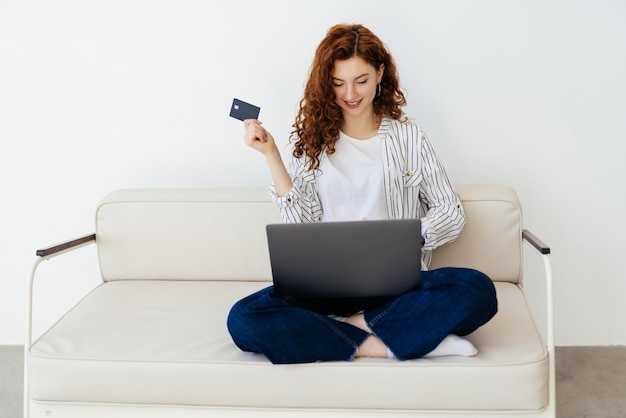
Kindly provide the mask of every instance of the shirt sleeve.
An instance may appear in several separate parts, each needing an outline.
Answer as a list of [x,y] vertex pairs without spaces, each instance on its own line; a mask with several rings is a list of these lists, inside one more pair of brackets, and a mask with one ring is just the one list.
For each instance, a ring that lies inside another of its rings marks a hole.
[[315,172],[305,168],[304,158],[297,158],[292,156],[290,161],[289,168],[290,176],[294,185],[284,196],[278,196],[273,183],[268,189],[274,203],[278,208],[283,222],[288,223],[303,223],[318,222],[321,220],[322,210],[317,191],[315,181]]
[[459,196],[452,186],[443,166],[430,142],[422,130],[423,137],[421,146],[422,158],[422,182],[420,190],[420,200],[425,207],[426,212],[422,219],[422,234],[425,240],[424,251],[430,251],[457,238],[466,222],[464,211]]

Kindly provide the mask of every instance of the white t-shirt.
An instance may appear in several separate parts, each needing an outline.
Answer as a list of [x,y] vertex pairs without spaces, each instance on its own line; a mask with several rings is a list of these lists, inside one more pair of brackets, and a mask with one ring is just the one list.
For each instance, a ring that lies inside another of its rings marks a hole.
[[335,146],[335,153],[323,155],[320,164],[321,175],[318,176],[317,183],[320,200],[323,206],[323,216],[322,221],[344,221],[386,219],[385,203],[383,180],[382,148],[381,139],[378,135],[366,140],[361,140],[350,137],[341,132]]

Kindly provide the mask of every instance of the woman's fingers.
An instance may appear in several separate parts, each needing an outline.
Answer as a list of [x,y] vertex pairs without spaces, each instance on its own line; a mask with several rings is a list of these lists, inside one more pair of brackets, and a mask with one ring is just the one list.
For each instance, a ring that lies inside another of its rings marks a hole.
[[260,125],[262,124],[262,122],[256,119],[247,119],[243,121],[244,125],[244,129],[245,127],[246,129],[251,125],[255,124]]
[[244,127],[246,128],[246,132],[244,137],[245,141],[248,145],[253,145],[255,141],[259,141],[264,143],[267,142],[267,133],[258,120],[254,120],[250,119],[244,121]]
[[255,119],[244,120],[244,125],[246,129],[244,140],[247,145],[264,154],[267,154],[273,152],[275,148],[274,140],[271,134],[266,129],[261,126],[261,122]]

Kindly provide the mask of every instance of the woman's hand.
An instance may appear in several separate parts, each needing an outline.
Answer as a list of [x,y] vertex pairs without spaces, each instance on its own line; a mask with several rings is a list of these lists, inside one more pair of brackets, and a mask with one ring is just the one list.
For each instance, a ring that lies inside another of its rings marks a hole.
[[252,148],[260,152],[265,156],[275,187],[276,192],[279,196],[283,196],[292,188],[293,184],[291,179],[285,167],[278,149],[271,134],[261,126],[261,122],[255,119],[249,119],[244,121],[244,126],[246,130],[244,137],[245,143]]
[[271,134],[264,128],[259,120],[253,119],[248,119],[244,121],[244,127],[246,130],[244,137],[244,142],[249,146],[267,156],[277,151],[277,147]]

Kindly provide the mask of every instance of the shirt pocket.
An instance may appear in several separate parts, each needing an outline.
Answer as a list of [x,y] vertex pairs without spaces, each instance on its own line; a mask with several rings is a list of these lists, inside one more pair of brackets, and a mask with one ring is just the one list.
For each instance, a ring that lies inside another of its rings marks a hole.
[[423,178],[422,173],[416,170],[408,170],[403,173],[404,185],[405,188],[413,187],[417,186],[421,183]]

